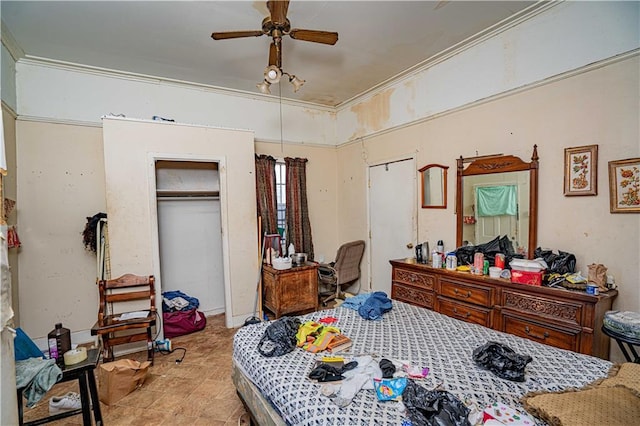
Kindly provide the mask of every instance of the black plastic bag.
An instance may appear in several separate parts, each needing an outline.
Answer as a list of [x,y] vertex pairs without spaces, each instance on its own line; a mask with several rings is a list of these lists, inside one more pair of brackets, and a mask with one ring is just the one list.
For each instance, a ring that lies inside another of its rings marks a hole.
[[505,255],[505,259],[506,265],[509,265],[510,260],[516,258],[523,258],[524,256],[515,252],[511,241],[506,235],[501,237],[497,237],[486,243],[474,246],[463,246],[458,248],[455,253],[458,261],[458,265],[472,265],[474,262],[474,257],[475,253],[483,253],[484,259],[489,261],[490,265],[495,265],[495,258],[496,254],[501,253]]
[[541,258],[548,264],[547,273],[556,273],[560,274],[575,273],[576,261],[576,257],[571,253],[560,251],[556,254],[551,250],[544,250],[539,247],[534,252],[534,258]]
[[471,426],[468,417],[470,410],[457,398],[452,394],[446,391],[440,390],[428,390],[418,385],[412,380],[408,380],[407,385],[402,395],[402,400],[408,412],[412,425],[417,426],[442,426],[446,425],[465,426]]
[[263,356],[268,357],[280,356],[293,351],[296,347],[296,334],[301,323],[299,319],[292,317],[283,317],[270,324],[266,329],[258,345],[258,350]]
[[528,355],[523,355],[517,354],[514,350],[507,346],[500,343],[490,341],[485,344],[475,349],[472,356],[475,363],[479,366],[490,371],[499,377],[508,380],[521,382],[525,381],[525,366],[532,361],[532,357]]

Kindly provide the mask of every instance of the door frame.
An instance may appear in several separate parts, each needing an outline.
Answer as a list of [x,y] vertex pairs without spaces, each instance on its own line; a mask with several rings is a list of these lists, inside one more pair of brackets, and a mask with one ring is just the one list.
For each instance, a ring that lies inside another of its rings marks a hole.
[[410,191],[414,194],[413,198],[412,231],[414,239],[417,241],[418,235],[418,203],[417,174],[416,163],[417,165],[416,153],[409,155],[401,155],[378,161],[370,164],[366,163],[366,178],[365,182],[366,188],[367,231],[368,251],[367,259],[368,281],[366,291],[371,293],[372,287],[372,266],[373,262],[372,255],[371,208],[371,199],[370,188],[371,168],[383,165],[405,161],[412,161],[414,172],[412,180],[413,191]]
[[[160,269],[160,254],[156,186],[156,161],[163,160],[168,161],[205,162],[218,163],[218,169],[220,184],[220,219],[222,242],[222,260],[224,280],[225,316],[226,327],[233,328],[233,315],[231,299],[230,266],[229,255],[227,200],[228,196],[227,191],[226,156],[207,156],[187,154],[165,153],[159,153],[149,152],[147,156],[147,165],[149,188],[151,239],[153,258],[153,269],[156,280],[155,284],[156,290],[156,306],[162,307],[162,298],[161,294],[162,280]],[[159,315],[159,330],[161,338],[164,338],[162,323],[162,315]]]

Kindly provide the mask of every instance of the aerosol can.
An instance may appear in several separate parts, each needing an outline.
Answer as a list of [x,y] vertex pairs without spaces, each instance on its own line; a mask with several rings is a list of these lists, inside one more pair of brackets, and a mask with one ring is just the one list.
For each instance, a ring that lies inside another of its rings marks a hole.
[[172,347],[171,342],[169,339],[164,339],[162,340],[156,340],[154,345],[157,352],[158,351],[166,352],[170,352],[172,351]]

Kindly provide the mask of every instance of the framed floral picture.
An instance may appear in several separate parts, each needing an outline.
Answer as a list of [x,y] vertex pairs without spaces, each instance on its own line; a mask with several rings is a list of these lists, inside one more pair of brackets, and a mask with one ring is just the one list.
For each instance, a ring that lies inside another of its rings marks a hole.
[[590,145],[586,146],[565,148],[564,194],[566,196],[574,196],[597,195],[597,179],[598,145]]
[[611,213],[629,213],[640,212],[640,158],[609,161],[610,209]]

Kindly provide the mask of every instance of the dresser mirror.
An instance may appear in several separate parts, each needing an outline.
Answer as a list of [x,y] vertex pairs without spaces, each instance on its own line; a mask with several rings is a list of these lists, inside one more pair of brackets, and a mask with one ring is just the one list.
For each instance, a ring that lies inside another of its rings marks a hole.
[[437,164],[429,164],[419,170],[421,186],[421,198],[422,208],[437,208],[444,209],[447,205],[447,169],[450,167]]
[[480,245],[501,237],[507,236],[511,243],[515,252],[523,254],[527,258],[532,258],[537,242],[538,180],[538,162],[537,145],[534,145],[531,162],[525,162],[520,158],[510,155],[501,155],[467,158],[460,157],[457,161],[456,216],[457,225],[456,234],[456,243],[458,247],[465,245]]

